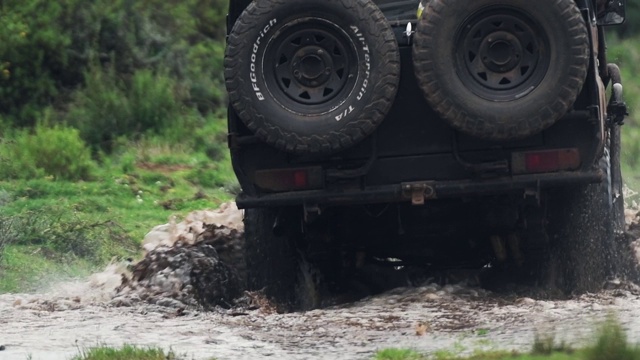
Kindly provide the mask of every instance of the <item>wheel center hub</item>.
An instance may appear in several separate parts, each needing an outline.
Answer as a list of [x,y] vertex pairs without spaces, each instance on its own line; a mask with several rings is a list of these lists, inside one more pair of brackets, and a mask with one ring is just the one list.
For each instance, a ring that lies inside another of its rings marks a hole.
[[317,78],[324,72],[325,68],[323,60],[319,57],[315,55],[308,55],[303,58],[300,64],[301,74],[304,77],[309,80]]
[[480,55],[485,66],[492,71],[498,73],[505,73],[510,71],[517,67],[521,60],[522,56],[522,47],[518,39],[513,35],[507,32],[502,31],[498,31],[487,36],[483,41],[480,47]]
[[302,85],[313,88],[321,86],[329,80],[333,70],[333,62],[331,57],[326,50],[318,46],[307,46],[298,50],[293,58],[291,70],[294,78]]
[[493,43],[489,46],[489,51],[488,51],[491,61],[498,65],[505,65],[511,61],[513,53],[511,45],[505,41],[500,40]]

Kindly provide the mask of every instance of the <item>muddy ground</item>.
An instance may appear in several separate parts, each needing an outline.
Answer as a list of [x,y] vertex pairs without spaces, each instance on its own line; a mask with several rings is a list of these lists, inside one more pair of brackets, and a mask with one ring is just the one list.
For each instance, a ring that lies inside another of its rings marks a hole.
[[[206,310],[199,306],[198,279],[208,276],[201,268],[214,268],[234,254],[235,242],[224,243],[224,239],[236,239],[242,231],[236,210],[232,208],[210,214],[196,214],[184,222],[156,228],[145,241],[146,260],[136,264],[116,264],[86,280],[58,284],[38,294],[0,294],[0,343],[5,349],[0,352],[0,359],[68,359],[83,349],[98,345],[118,346],[125,344],[162,347],[190,359],[360,359],[371,359],[377,350],[392,347],[412,348],[427,354],[439,350],[470,352],[477,349],[502,349],[529,350],[536,334],[543,336],[553,335],[557,340],[578,346],[590,340],[597,325],[612,313],[616,314],[632,342],[640,342],[640,288],[631,284],[610,283],[607,290],[566,300],[542,300],[505,293],[497,294],[465,284],[440,285],[428,282],[414,288],[400,288],[352,303],[306,312],[278,314],[256,294],[245,295],[238,303],[227,299],[227,293],[204,294],[220,305]],[[219,253],[216,261],[194,265],[203,260],[198,254],[211,251]],[[636,212],[629,212],[629,223],[636,221]],[[206,223],[216,223],[224,227],[206,227]],[[227,273],[231,282],[237,272]]]

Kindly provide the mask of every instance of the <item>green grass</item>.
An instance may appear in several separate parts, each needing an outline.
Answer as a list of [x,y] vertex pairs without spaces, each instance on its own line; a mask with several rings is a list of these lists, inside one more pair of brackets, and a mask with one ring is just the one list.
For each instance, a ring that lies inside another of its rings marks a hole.
[[56,180],[47,176],[24,180],[0,180],[0,292],[14,292],[34,290],[49,277],[61,278],[85,275],[102,266],[114,258],[138,257],[141,242],[145,234],[155,226],[166,223],[174,216],[178,219],[191,211],[217,207],[221,203],[233,199],[229,191],[237,186],[226,151],[220,152],[215,162],[206,153],[178,145],[170,145],[157,138],[122,143],[116,154],[103,157],[91,181],[76,181]]
[[0,273],[0,293],[11,292],[16,290],[27,291],[35,291],[43,288],[48,285],[53,281],[76,278],[87,276],[95,269],[95,265],[90,264],[88,261],[78,258],[67,262],[52,259],[44,253],[42,247],[30,246],[8,246],[5,250]]
[[[580,352],[555,352],[547,354],[518,354],[513,352],[503,351],[479,352],[473,355],[467,356],[456,355],[446,351],[441,351],[431,355],[423,355],[411,350],[401,349],[386,349],[376,354],[375,360],[596,360],[596,358],[588,357],[588,353],[584,351]],[[609,358],[603,358],[599,360],[605,360]],[[640,357],[630,359],[640,359]]]
[[427,359],[423,355],[419,353],[412,350],[404,349],[384,349],[386,350],[379,351],[376,355],[375,360],[420,360]]
[[392,349],[383,350],[377,353],[374,360],[517,360],[526,360],[551,359],[556,360],[573,359],[569,357],[562,357],[566,354],[553,354],[556,355],[560,355],[560,357],[551,357],[542,355],[538,356],[531,356],[527,355],[526,357],[514,356],[512,352],[499,351],[493,352],[479,352],[473,356],[463,357],[456,355],[450,351],[438,351],[431,355],[425,355],[409,349]]
[[130,345],[126,345],[121,348],[101,347],[91,348],[72,358],[72,360],[178,360],[181,359],[172,352],[165,353],[162,349],[154,348],[143,348]]

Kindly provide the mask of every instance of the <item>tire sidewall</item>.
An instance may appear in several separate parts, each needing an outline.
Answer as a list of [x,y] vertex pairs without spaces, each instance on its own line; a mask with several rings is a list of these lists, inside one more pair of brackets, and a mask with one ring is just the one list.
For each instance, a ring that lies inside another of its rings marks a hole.
[[[238,74],[227,74],[227,81],[232,83],[231,87],[238,87],[240,91],[230,93],[231,104],[237,108],[249,107],[249,113],[254,114],[249,121],[245,121],[250,129],[256,131],[262,128],[274,128],[286,135],[291,133],[298,137],[313,137],[317,135],[341,131],[350,124],[372,116],[367,112],[368,105],[375,101],[376,85],[382,77],[383,57],[371,36],[382,29],[374,29],[373,22],[363,22],[353,13],[346,10],[342,1],[338,0],[276,2],[267,0],[257,0],[244,11],[241,21],[258,24],[239,38],[242,43],[229,45],[241,47],[239,55],[234,60],[242,71]],[[313,112],[305,113],[290,109],[275,97],[273,92],[280,91],[278,84],[267,83],[266,71],[274,71],[264,64],[271,62],[267,57],[271,47],[278,38],[287,28],[307,19],[319,18],[338,29],[342,29],[343,36],[350,41],[345,47],[352,48],[357,57],[357,73],[355,82],[324,106],[315,106]],[[254,11],[260,7],[262,3],[275,3],[267,19]],[[306,14],[302,18],[297,14]]]

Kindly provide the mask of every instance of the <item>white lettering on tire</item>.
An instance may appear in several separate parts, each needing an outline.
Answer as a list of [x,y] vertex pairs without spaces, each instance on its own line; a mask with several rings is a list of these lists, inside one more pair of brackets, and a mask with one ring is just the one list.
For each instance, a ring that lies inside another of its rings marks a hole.
[[335,117],[336,119],[336,121],[340,121],[349,114],[353,112],[355,109],[350,105],[348,109],[345,110]]
[[262,29],[261,29],[258,37],[254,43],[252,49],[252,53],[250,59],[250,73],[249,77],[252,84],[252,88],[256,96],[259,101],[264,101],[265,98],[260,88],[257,83],[258,82],[257,67],[256,63],[258,59],[258,52],[260,48],[260,44],[262,40],[273,27],[277,22],[276,18],[270,20],[268,24]]
[[[355,101],[359,101],[363,99],[368,90],[368,86],[370,82],[371,68],[371,52],[367,42],[363,34],[357,26],[351,25],[350,27],[351,31],[355,34],[356,38],[360,41],[362,46],[361,48],[364,53],[364,65],[365,69],[363,81]],[[340,111],[339,115],[335,116],[336,121],[341,121],[345,118],[355,110],[353,104],[347,104],[345,110]]]

